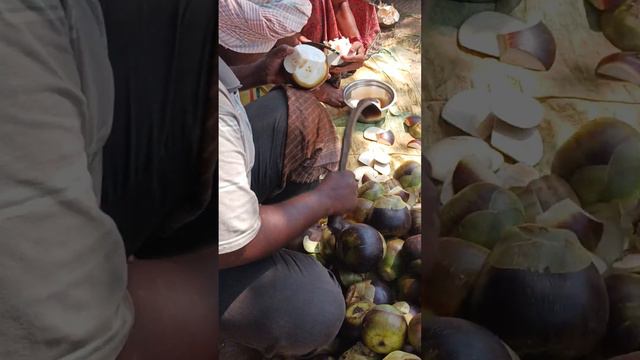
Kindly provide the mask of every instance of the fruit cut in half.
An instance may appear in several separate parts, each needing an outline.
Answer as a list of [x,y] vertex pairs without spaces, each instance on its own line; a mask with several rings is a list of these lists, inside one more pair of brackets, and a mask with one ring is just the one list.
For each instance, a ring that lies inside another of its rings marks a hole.
[[604,76],[614,79],[629,82],[640,86],[640,53],[626,52],[621,53],[615,53],[606,57],[601,60],[596,69],[596,74]]
[[544,23],[540,22],[526,29],[513,32],[506,34],[500,34],[497,36],[500,49],[500,61],[510,64],[524,67],[529,69],[542,71],[550,69],[555,61],[556,53],[556,43],[552,33]]
[[309,45],[302,44],[294,47],[294,52],[285,58],[284,63],[285,70],[292,75],[294,82],[301,87],[307,89],[311,89],[316,87],[323,83],[326,79],[329,69],[326,56],[323,51]]

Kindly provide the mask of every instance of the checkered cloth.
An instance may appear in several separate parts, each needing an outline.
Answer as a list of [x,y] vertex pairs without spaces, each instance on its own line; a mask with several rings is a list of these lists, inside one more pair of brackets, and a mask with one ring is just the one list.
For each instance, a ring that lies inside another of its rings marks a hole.
[[340,158],[340,144],[336,129],[326,109],[315,98],[311,92],[299,90],[292,87],[285,87],[288,100],[289,117],[282,178],[284,183],[291,181],[302,184],[318,181],[320,176],[332,171],[337,171]]
[[301,30],[306,23],[312,11],[312,6],[309,0],[222,0],[219,4],[219,43],[224,47],[239,53],[266,53],[274,46],[277,40],[293,35]]

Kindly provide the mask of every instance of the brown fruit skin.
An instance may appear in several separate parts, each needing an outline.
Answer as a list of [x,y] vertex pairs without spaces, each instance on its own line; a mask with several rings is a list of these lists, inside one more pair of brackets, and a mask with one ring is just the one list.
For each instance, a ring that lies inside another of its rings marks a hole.
[[408,330],[408,340],[411,345],[417,352],[419,355],[421,352],[421,343],[422,335],[421,337],[422,323],[422,317],[420,313],[414,316],[410,322]]
[[552,359],[556,360],[574,359],[590,354],[604,336],[608,319],[608,298],[603,280],[595,266],[591,264],[581,271],[561,274],[539,273],[525,270],[507,269],[499,269],[492,266],[486,266],[478,277],[471,300],[470,319],[492,331],[501,338],[525,360]]
[[640,275],[620,273],[607,276],[605,280],[609,296],[610,304],[610,315],[608,326],[607,335],[605,339],[605,347],[609,356],[625,354],[635,351],[640,351]]
[[606,38],[615,46],[621,50],[626,51],[640,51],[640,0],[626,0],[619,6],[609,11],[604,12],[601,17],[601,25],[602,31]]
[[640,141],[640,133],[629,125],[617,119],[604,117],[592,120],[580,127],[557,151],[553,160],[551,172],[561,177],[566,181],[570,181],[576,170],[585,166],[594,165],[608,165],[613,154],[619,145],[629,140],[634,139]]
[[411,304],[420,305],[421,286],[420,281],[414,277],[410,276],[404,276],[397,280],[397,299],[400,301],[405,301]]
[[511,356],[508,351],[499,338],[488,330],[478,325],[463,319],[446,317],[426,316],[423,322],[422,342],[424,346],[423,349],[423,359],[436,360],[512,360]]
[[436,259],[430,275],[422,284],[425,296],[424,301],[427,307],[440,316],[457,316],[461,314],[463,304],[473,287],[474,282],[480,271],[490,251],[478,245],[456,238],[440,238],[438,242],[438,249]]

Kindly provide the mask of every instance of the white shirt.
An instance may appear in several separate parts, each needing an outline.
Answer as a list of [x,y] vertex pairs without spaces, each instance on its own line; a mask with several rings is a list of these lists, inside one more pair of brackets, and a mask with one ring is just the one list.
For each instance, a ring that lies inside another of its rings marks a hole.
[[226,84],[219,80],[219,253],[223,254],[233,252],[247,245],[256,235],[260,228],[259,205],[257,197],[250,187],[250,176],[255,156],[255,152],[250,124],[245,110],[240,101],[238,90],[240,86],[234,75],[231,79],[229,73],[221,74],[231,70],[220,60],[220,80],[227,79]]

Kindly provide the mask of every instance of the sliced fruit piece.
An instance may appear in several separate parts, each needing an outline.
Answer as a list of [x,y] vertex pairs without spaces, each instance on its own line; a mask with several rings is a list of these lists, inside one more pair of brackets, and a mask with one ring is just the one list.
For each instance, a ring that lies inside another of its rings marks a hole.
[[499,150],[506,154],[517,161],[530,165],[535,165],[542,159],[543,153],[543,142],[540,132],[536,129],[521,129],[502,122],[496,122],[491,137],[491,144]]
[[374,152],[370,151],[366,151],[359,156],[358,161],[363,164],[367,166],[373,166],[375,158],[375,156]]
[[545,212],[536,217],[537,224],[554,228],[559,228],[572,231],[578,238],[582,245],[589,251],[594,251],[597,247],[602,237],[604,229],[604,224],[587,213],[570,199],[565,199],[552,206]]
[[389,175],[391,172],[391,166],[388,164],[382,164],[376,161],[374,164],[373,168],[381,174],[384,175]]
[[395,142],[395,138],[394,133],[390,130],[384,130],[376,134],[376,138],[377,142],[388,146],[392,146]]
[[372,167],[368,166],[360,166],[353,171],[357,181],[360,181],[366,173],[367,175],[374,177],[372,176],[377,176],[377,173]]
[[501,183],[497,176],[489,168],[490,164],[483,163],[483,161],[474,155],[470,155],[460,160],[454,170],[451,180],[454,194],[460,191],[469,185],[479,182],[485,182],[500,185]]
[[546,25],[542,22],[538,23],[528,28],[504,34],[497,34],[500,51],[500,61],[506,63],[540,71],[549,70],[552,66],[555,60],[556,54],[556,43],[552,33]]
[[417,149],[417,150],[421,150],[421,140],[416,139],[412,139],[407,145],[408,148]]
[[458,31],[458,40],[461,46],[478,52],[496,57],[500,57],[500,50],[497,38],[497,34],[504,34],[524,29],[528,26],[526,23],[514,17],[497,12],[485,11],[473,15],[465,21]]
[[326,56],[324,52],[312,46],[304,44],[300,44],[294,48],[294,52],[286,57],[284,61],[284,69],[291,74],[294,82],[302,88],[311,89],[316,87],[326,80],[329,69]]
[[515,127],[525,129],[533,128],[539,125],[543,121],[544,115],[544,110],[541,104],[535,99],[519,92],[511,91],[501,91],[491,93],[491,111],[495,117]]
[[596,73],[607,77],[632,83],[640,86],[640,54],[632,52],[623,52],[621,53],[616,53],[603,58],[597,66]]
[[480,139],[469,136],[456,136],[446,138],[436,143],[425,152],[425,155],[431,164],[432,170],[432,177],[440,181],[445,181],[448,175],[452,173],[459,160],[469,155],[475,155],[479,158],[491,164],[490,169],[495,172],[501,166],[504,161],[503,156],[498,152],[490,147],[487,143]]
[[470,89],[457,94],[448,101],[444,107],[441,115],[444,120],[454,126],[468,134],[483,139],[487,138],[490,134],[493,127],[493,117],[491,116],[490,95],[485,91],[477,89]]
[[366,128],[363,132],[363,135],[365,139],[373,141],[377,141],[377,134],[380,132],[385,131],[382,129],[374,126]]

